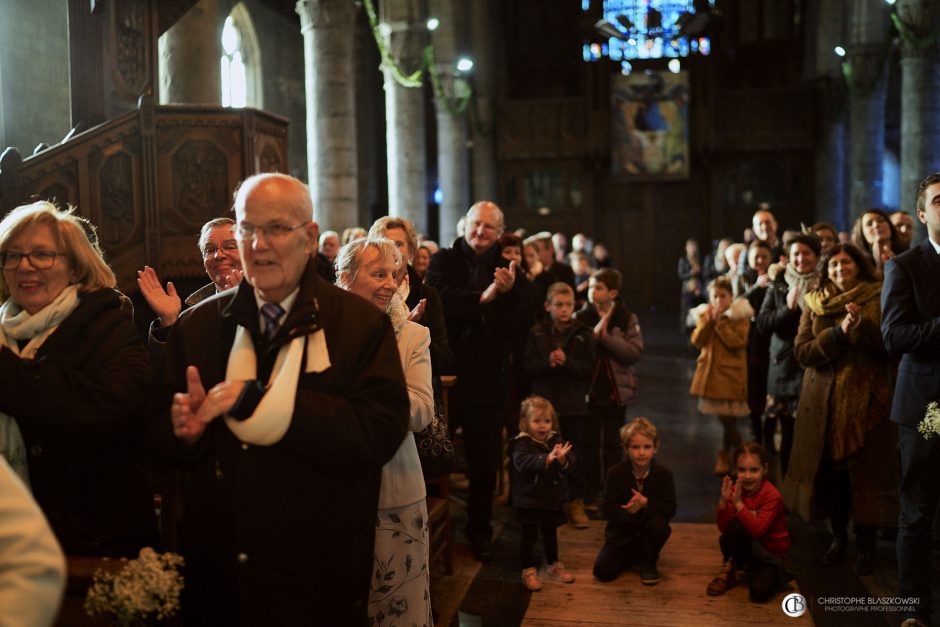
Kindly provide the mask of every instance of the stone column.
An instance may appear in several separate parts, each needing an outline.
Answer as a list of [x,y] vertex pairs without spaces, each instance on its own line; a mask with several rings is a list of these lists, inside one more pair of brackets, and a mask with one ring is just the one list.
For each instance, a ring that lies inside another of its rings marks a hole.
[[841,58],[835,54],[834,49],[836,45],[845,45],[845,0],[822,0],[817,6],[817,14],[809,18],[813,23],[826,24],[826,28],[818,28],[814,35],[815,59],[811,69],[815,85],[816,115],[815,188],[816,220],[833,223],[838,229],[846,229],[850,227],[846,194],[847,94],[841,68]]
[[[424,93],[423,88],[406,87],[397,82],[391,69],[383,65],[386,107],[387,156],[389,195],[389,215],[410,219],[418,232],[427,233],[427,200],[428,196]],[[404,74],[410,74],[423,65],[424,50],[428,42],[424,3],[420,0],[382,0],[380,7],[380,27],[386,48]]]
[[221,105],[221,74],[220,63],[223,52],[221,41],[221,35],[226,15],[222,11],[219,0],[201,0],[191,8],[170,28],[159,38],[159,85],[160,104],[192,103]]
[[465,77],[458,75],[456,65],[459,56],[458,29],[463,22],[458,11],[461,4],[454,0],[438,0],[434,3],[435,14],[440,20],[440,26],[433,34],[436,68],[442,93],[435,93],[437,128],[438,171],[442,196],[439,217],[440,244],[447,246],[455,238],[457,220],[467,212],[470,204],[469,187],[469,160],[466,110],[457,110],[461,95],[466,95],[468,87]]
[[940,171],[940,102],[935,91],[940,83],[940,57],[937,40],[930,37],[940,31],[940,11],[935,0],[900,0],[895,4],[900,24],[901,63],[901,131],[900,144],[901,172],[900,209],[913,214],[915,210],[917,185],[926,175]]
[[888,5],[882,0],[853,0],[851,7],[848,59],[851,66],[851,79],[848,86],[850,102],[850,204],[852,221],[870,207],[881,207],[883,202],[884,118],[886,90],[886,78]]
[[356,79],[354,57],[355,5],[347,0],[299,0],[296,5],[304,41],[307,128],[308,180],[316,218],[322,231],[329,229],[340,231],[358,223],[357,144],[355,90]]
[[475,0],[470,6],[472,49],[475,61],[473,83],[475,94],[473,103],[474,111],[468,121],[470,126],[469,130],[472,140],[472,190],[471,197],[473,201],[487,199],[499,203],[497,165],[495,145],[496,68],[494,30],[498,22],[493,15],[494,10],[491,0]]

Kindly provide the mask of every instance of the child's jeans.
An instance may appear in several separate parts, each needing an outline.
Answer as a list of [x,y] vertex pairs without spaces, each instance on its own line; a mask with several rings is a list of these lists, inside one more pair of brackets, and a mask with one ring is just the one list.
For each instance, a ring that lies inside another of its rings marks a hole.
[[671,528],[666,518],[659,516],[649,516],[644,523],[617,528],[618,537],[606,539],[595,561],[593,573],[598,580],[606,582],[614,580],[624,569],[635,563],[655,565],[661,550],[671,534]]
[[541,525],[526,523],[521,523],[520,554],[523,568],[538,567],[538,564],[534,557],[534,546],[540,530],[543,541],[543,551],[545,562],[550,565],[558,561],[558,554],[557,533],[555,524],[547,523]]
[[724,560],[733,559],[736,567],[746,569],[749,575],[749,589],[751,599],[756,602],[765,602],[773,596],[781,584],[781,576],[779,568],[762,560],[753,546],[758,542],[746,530],[737,519],[731,521],[720,538],[720,545]]

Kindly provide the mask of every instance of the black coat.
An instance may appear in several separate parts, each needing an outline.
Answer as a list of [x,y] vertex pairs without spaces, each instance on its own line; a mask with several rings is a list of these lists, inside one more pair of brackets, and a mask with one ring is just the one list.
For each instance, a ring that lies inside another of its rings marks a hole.
[[320,326],[325,333],[331,366],[320,373],[301,373],[292,421],[283,439],[270,446],[243,445],[219,417],[211,423],[200,441],[189,450],[174,440],[167,411],[157,425],[163,443],[189,471],[185,487],[180,537],[187,578],[183,604],[188,625],[365,625],[368,600],[381,467],[395,453],[406,434],[409,406],[398,350],[388,318],[369,303],[321,280],[311,259],[303,275],[297,300],[271,343],[260,334],[256,300],[247,281],[184,312],[169,338],[164,406],[169,408],[172,393],[185,390],[185,366],[197,365],[206,390],[223,379],[237,324],[247,328],[255,341],[260,372],[268,371],[281,345]]
[[675,516],[677,508],[675,487],[672,472],[653,460],[642,491],[643,495],[649,500],[647,506],[633,515],[622,508],[633,496],[632,490],[637,489],[638,484],[633,474],[632,463],[627,458],[608,470],[604,486],[601,508],[604,516],[608,521],[605,531],[605,541],[625,545],[634,538],[636,528],[645,524],[652,517],[660,517],[667,521]]
[[771,336],[769,351],[770,361],[767,378],[767,392],[776,397],[798,397],[802,383],[803,369],[797,362],[793,352],[793,345],[799,325],[802,310],[798,307],[794,310],[787,305],[788,286],[781,273],[767,291],[756,318],[755,324],[759,332]]
[[[588,416],[587,394],[595,362],[595,343],[592,331],[576,320],[562,333],[555,332],[551,319],[546,315],[542,321],[534,325],[530,331],[526,351],[526,372],[531,381],[531,392],[550,400],[559,416]],[[549,354],[557,348],[561,348],[567,357],[562,366],[550,367]]]
[[452,248],[440,250],[431,257],[425,281],[438,290],[442,300],[448,340],[454,355],[457,384],[455,391],[458,401],[490,406],[500,406],[504,403],[512,336],[526,331],[525,323],[531,319],[527,307],[532,307],[532,303],[527,303],[524,296],[526,281],[519,271],[513,289],[487,304],[480,304],[480,296],[492,282],[496,268],[507,268],[510,262],[501,256],[498,243],[479,256],[462,238],[457,240]]
[[0,349],[0,411],[15,417],[25,440],[32,491],[66,553],[90,555],[135,555],[139,548],[154,541],[153,491],[149,488],[141,455],[141,431],[150,407],[152,377],[147,351],[133,323],[127,299],[112,288],[79,295],[79,305],[41,345],[34,360],[23,360],[6,347]]
[[545,459],[557,443],[562,443],[561,436],[553,433],[545,443],[539,442],[527,434],[519,433],[509,444],[513,468],[512,489],[512,504],[518,508],[530,508],[548,510],[557,510],[567,503],[568,498],[567,493],[566,470],[574,459],[569,453],[566,468],[556,461],[546,467]]

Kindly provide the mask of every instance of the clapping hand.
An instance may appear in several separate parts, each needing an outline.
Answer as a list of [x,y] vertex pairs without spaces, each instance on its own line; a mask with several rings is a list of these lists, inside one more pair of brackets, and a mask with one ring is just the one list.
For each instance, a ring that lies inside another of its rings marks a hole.
[[516,273],[516,261],[511,261],[508,268],[497,267],[494,273],[494,282],[498,294],[504,294],[510,291],[514,285]]
[[620,507],[629,513],[634,514],[646,507],[648,500],[642,493],[635,489],[631,489],[633,495],[627,503]]
[[420,321],[423,316],[426,307],[427,299],[420,299],[418,303],[413,310],[411,310],[408,316],[408,320],[414,322]]
[[847,312],[840,325],[841,329],[844,334],[849,335],[857,329],[861,322],[860,308],[855,302],[851,302],[845,305],[846,312]]
[[171,418],[175,435],[188,444],[194,444],[204,432],[208,424],[217,417],[229,411],[236,403],[245,385],[245,381],[223,381],[217,384],[207,393],[202,382],[198,369],[194,366],[188,366],[186,372],[187,392],[174,394],[171,409]]
[[566,361],[566,356],[564,352],[561,348],[557,348],[550,353],[549,358],[550,367],[556,367],[564,365]]
[[719,506],[722,507],[732,498],[733,490],[733,483],[729,475],[725,475],[722,480],[720,501]]
[[551,451],[546,458],[546,466],[556,461],[563,466],[567,461],[567,454],[571,451],[572,447],[571,442],[566,443],[556,443]]
[[742,482],[742,478],[740,475],[734,483],[734,488],[732,498],[732,503],[737,510],[739,505],[743,506],[742,498],[743,492]]
[[161,327],[173,326],[178,318],[183,306],[172,282],[168,282],[165,291],[154,269],[145,265],[143,270],[138,271],[138,282],[141,292],[149,306],[159,318]]

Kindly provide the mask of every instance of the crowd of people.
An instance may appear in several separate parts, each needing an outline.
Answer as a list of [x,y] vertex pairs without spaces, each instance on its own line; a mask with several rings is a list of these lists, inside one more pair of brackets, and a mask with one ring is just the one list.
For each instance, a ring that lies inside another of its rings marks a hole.
[[[575,580],[559,557],[556,530],[562,523],[585,528],[592,508],[608,523],[592,572],[603,583],[636,565],[642,585],[658,584],[657,563],[677,507],[673,473],[653,459],[661,442],[653,422],[626,414],[637,393],[635,366],[644,350],[639,320],[622,297],[623,283],[603,245],[580,233],[572,237],[508,230],[501,208],[487,200],[471,206],[450,248],[422,238],[405,218],[383,217],[370,227],[319,232],[308,188],[296,178],[264,173],[244,180],[234,196],[233,215],[205,223],[196,241],[210,282],[184,299],[149,266],[138,272],[139,289],[156,316],[143,339],[135,328],[130,300],[118,291],[92,225],[73,211],[42,201],[18,207],[0,221],[0,480],[14,485],[0,505],[33,521],[10,562],[36,554],[14,610],[28,624],[48,624],[63,582],[63,555],[128,556],[147,545],[175,548],[186,558],[183,615],[188,624],[366,624],[433,624],[425,479],[415,438],[440,414],[442,375],[457,375],[450,401],[451,434],[461,438],[469,483],[466,536],[474,557],[492,561],[493,495],[504,457],[504,430],[512,472],[511,497],[522,531],[519,552],[522,584],[531,592],[543,588],[543,577],[569,585]],[[808,518],[829,517],[834,539],[822,562],[844,560],[850,521],[857,538],[859,573],[872,572],[876,531],[898,525],[900,594],[920,598],[913,620],[930,620],[930,531],[940,492],[929,474],[940,465],[938,445],[916,433],[926,405],[940,394],[937,357],[940,303],[930,279],[940,263],[940,173],[925,179],[917,193],[917,215],[930,237],[910,250],[914,220],[873,209],[861,215],[848,243],[827,223],[781,236],[769,207],[755,212],[749,244],[722,240],[705,260],[692,239],[678,265],[690,341],[700,352],[691,390],[702,413],[718,415],[725,433],[714,471],[724,477],[716,510],[722,566],[706,593],[721,595],[745,573],[752,599],[766,602],[790,577],[785,508]],[[777,454],[786,476],[780,490],[767,479],[770,460]],[[154,492],[173,506],[170,522],[155,516]],[[743,441],[736,421],[749,416],[754,441]],[[533,548],[541,535],[545,568],[540,570]]]
[[[936,446],[916,432],[929,403],[940,395],[936,356],[939,301],[931,284],[940,250],[940,173],[924,178],[917,191],[916,217],[927,227],[927,239],[913,246],[914,220],[910,214],[873,208],[861,213],[849,234],[825,222],[781,234],[769,206],[757,211],[740,244],[727,237],[714,243],[713,253],[703,259],[696,240],[688,240],[678,264],[682,309],[682,326],[699,355],[690,393],[699,397],[699,411],[719,417],[725,437],[714,468],[717,476],[736,470],[742,478],[741,455],[754,468],[764,467],[775,453],[784,479],[774,503],[809,520],[828,520],[833,539],[819,561],[828,566],[846,559],[850,524],[855,536],[857,573],[865,575],[875,572],[877,537],[898,535],[899,593],[914,600],[909,624],[926,624],[931,614],[929,553],[938,493],[924,475],[938,463]],[[726,482],[718,509],[725,563],[708,594],[721,594],[733,581],[742,560],[727,539],[723,512],[734,498]],[[737,417],[749,417],[753,443],[741,443]],[[752,597],[753,583],[767,578],[752,568]],[[788,574],[783,563],[774,582]],[[768,514],[765,523],[780,517]]]

